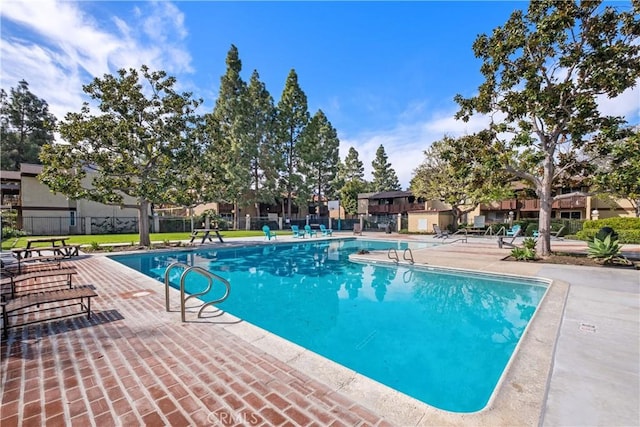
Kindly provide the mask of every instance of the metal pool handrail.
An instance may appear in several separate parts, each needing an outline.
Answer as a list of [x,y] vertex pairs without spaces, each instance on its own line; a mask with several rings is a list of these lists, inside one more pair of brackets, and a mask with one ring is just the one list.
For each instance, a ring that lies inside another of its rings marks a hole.
[[[170,311],[169,308],[170,304],[169,299],[169,289],[170,283],[169,276],[170,270],[176,267],[180,267],[184,268],[184,272],[180,275],[180,295],[181,317],[182,322],[186,322],[186,302],[189,298],[202,296],[210,291],[215,280],[220,281],[226,288],[223,296],[215,300],[203,304],[198,313],[199,318],[202,312],[205,308],[222,302],[227,299],[230,293],[230,284],[226,279],[198,266],[190,266],[181,262],[175,262],[167,267],[165,274],[165,297],[166,311]],[[208,279],[208,285],[204,291],[190,295],[185,297],[185,280],[188,273],[193,271],[200,274]]]
[[[406,248],[403,253],[403,260],[408,261],[412,264],[414,264],[414,260],[411,249],[410,248]],[[393,260],[397,263],[399,263],[399,257],[397,252],[395,248],[389,248],[387,255],[388,255],[388,258]],[[409,253],[409,257],[407,257],[407,252]],[[392,253],[393,251],[393,255],[392,257]]]

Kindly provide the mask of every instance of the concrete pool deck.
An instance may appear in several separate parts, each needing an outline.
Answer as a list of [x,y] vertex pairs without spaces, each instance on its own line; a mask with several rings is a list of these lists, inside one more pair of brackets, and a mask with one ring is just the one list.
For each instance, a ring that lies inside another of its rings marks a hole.
[[[496,243],[477,238],[466,243],[412,251],[418,264],[550,278],[554,283],[526,333],[488,409],[475,414],[454,414],[436,410],[227,314],[181,324],[176,302],[178,292],[172,289],[172,311],[165,312],[163,284],[99,255],[81,257],[68,263],[78,267],[77,284],[94,285],[100,297],[94,299],[92,318],[78,317],[13,330],[1,346],[2,402],[0,425],[322,425],[640,425],[640,344],[639,271],[500,261],[510,250],[498,248]],[[367,234],[363,238],[378,237],[439,242],[431,237]],[[581,242],[552,242],[553,249],[580,250]],[[367,254],[367,261],[383,261],[387,254]],[[279,235],[281,242],[294,241]]]

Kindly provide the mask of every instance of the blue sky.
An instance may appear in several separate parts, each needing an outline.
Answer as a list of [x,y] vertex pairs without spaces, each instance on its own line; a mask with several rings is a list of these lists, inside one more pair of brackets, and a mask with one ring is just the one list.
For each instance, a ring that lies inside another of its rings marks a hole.
[[[474,117],[468,124],[452,119],[458,107],[453,101],[454,95],[472,96],[481,82],[480,63],[473,55],[472,44],[477,36],[503,24],[515,9],[526,9],[528,2],[493,1],[353,2],[170,2],[86,1],[76,2],[3,0],[1,7],[0,82],[6,92],[23,78],[29,82],[31,91],[48,102],[52,112],[61,120],[68,111],[78,111],[85,100],[81,85],[120,68],[139,67],[144,64],[176,76],[180,89],[190,91],[204,100],[203,112],[210,111],[215,103],[227,53],[232,44],[237,46],[243,67],[243,79],[248,80],[253,70],[257,70],[275,101],[279,101],[289,70],[295,69],[312,115],[322,109],[338,132],[343,159],[350,146],[357,149],[365,166],[368,179],[376,149],[382,144],[404,188],[408,186],[413,171],[423,158],[423,150],[446,134],[455,136],[476,131],[485,126],[486,118]],[[600,107],[608,113],[626,116],[629,121],[637,123],[640,118],[638,86],[615,100],[602,100]],[[631,2],[617,2],[620,7],[629,7]]]

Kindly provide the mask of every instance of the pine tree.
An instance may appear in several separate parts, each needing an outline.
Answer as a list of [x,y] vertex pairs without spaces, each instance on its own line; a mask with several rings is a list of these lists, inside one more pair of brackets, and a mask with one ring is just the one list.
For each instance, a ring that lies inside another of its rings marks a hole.
[[20,170],[20,163],[40,163],[39,154],[43,145],[54,141],[54,132],[56,125],[56,117],[49,113],[47,101],[39,98],[29,91],[29,84],[22,79],[17,88],[10,88],[10,95],[0,88],[0,170]]
[[346,213],[352,215],[356,215],[358,207],[358,194],[368,191],[369,184],[364,178],[364,168],[363,163],[359,158],[359,154],[354,147],[350,147],[347,155],[344,161],[340,166],[337,182],[340,184],[339,189],[340,202]]
[[396,173],[389,162],[383,145],[380,145],[376,152],[376,156],[372,162],[373,171],[372,172],[373,178],[372,187],[372,191],[378,192],[389,191],[395,191],[402,190]]
[[318,110],[305,129],[300,145],[300,156],[302,160],[301,169],[304,174],[307,193],[316,195],[319,203],[321,196],[330,197],[331,184],[335,179],[337,173],[339,162],[339,141],[336,131],[321,110]]
[[353,180],[359,180],[364,182],[364,167],[363,163],[359,158],[359,154],[354,147],[350,147],[347,155],[344,161],[344,167],[341,173],[342,176],[346,183],[347,182]]
[[219,93],[213,112],[207,116],[207,131],[210,137],[209,156],[211,167],[217,174],[221,174],[222,187],[219,192],[223,199],[234,204],[234,229],[238,224],[239,202],[249,190],[251,185],[250,149],[247,134],[247,112],[248,108],[246,96],[247,90],[246,84],[240,76],[241,64],[236,46],[232,45],[227,55],[226,62],[226,72],[221,78]]
[[277,143],[277,138],[275,131],[276,110],[273,99],[265,87],[264,83],[260,81],[258,72],[254,70],[249,83],[247,95],[248,107],[247,116],[248,126],[247,130],[250,143],[248,144],[249,156],[251,165],[252,185],[254,192],[252,197],[258,217],[260,214],[260,202],[271,203],[275,200],[278,173],[282,168]]
[[295,191],[302,189],[302,177],[299,171],[300,156],[298,151],[302,133],[309,122],[309,116],[306,95],[299,86],[296,72],[292,69],[289,74],[280,100],[277,108],[278,128],[281,145],[281,153],[284,166],[280,179],[280,187],[287,193],[287,216],[291,219],[292,205],[292,199]]

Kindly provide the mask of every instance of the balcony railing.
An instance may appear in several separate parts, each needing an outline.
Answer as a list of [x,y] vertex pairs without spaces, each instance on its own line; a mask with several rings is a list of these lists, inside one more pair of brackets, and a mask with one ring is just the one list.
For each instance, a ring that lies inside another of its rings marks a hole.
[[[522,199],[518,200],[514,199],[510,199],[504,201],[494,202],[486,204],[481,204],[481,210],[486,211],[502,211],[509,210],[532,211],[536,211],[540,210],[540,199]],[[581,209],[586,207],[586,196],[570,196],[572,197],[557,200],[553,202],[552,209]]]
[[425,203],[404,203],[400,204],[378,205],[368,205],[368,213],[377,215],[382,214],[395,214],[407,212],[411,211],[424,210],[425,208]]

